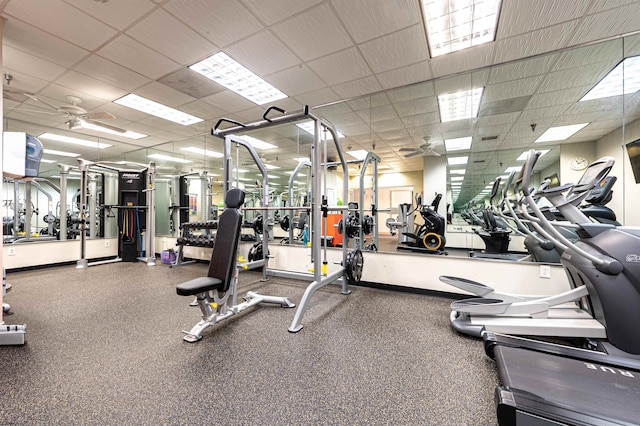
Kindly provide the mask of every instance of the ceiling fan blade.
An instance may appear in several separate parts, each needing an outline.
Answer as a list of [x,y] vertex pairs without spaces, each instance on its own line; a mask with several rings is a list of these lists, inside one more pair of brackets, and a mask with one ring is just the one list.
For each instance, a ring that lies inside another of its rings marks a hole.
[[108,112],[104,111],[99,111],[101,112],[96,112],[83,114],[79,117],[81,117],[86,120],[107,119],[115,119],[116,117],[112,114]]
[[40,102],[58,112],[64,112],[59,107],[32,94],[26,93],[24,93],[24,95],[33,100]]
[[399,149],[399,152],[415,152],[419,151],[419,150],[415,148],[411,148],[403,147]]
[[21,112],[30,113],[44,114],[51,115],[59,115],[59,113],[47,110],[41,110],[43,109],[37,110],[28,109],[22,108],[16,108],[10,111],[11,112],[18,112],[23,113]]
[[405,158],[408,158],[416,156],[420,154],[420,151],[419,151],[415,150],[417,151],[404,155]]
[[118,127],[103,123],[90,120],[84,120],[88,123],[91,124],[120,133],[126,133],[127,131]]
[[430,156],[439,157],[442,155],[437,152],[429,150],[422,155],[425,156]]

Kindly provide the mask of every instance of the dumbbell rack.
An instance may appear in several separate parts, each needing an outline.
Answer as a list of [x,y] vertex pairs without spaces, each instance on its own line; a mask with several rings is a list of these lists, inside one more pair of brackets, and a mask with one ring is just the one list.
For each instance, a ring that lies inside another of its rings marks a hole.
[[[180,224],[181,235],[177,240],[176,244],[179,248],[176,258],[176,263],[170,266],[174,267],[195,262],[195,260],[187,261],[184,260],[184,247],[189,246],[213,248],[215,241],[215,234],[211,233],[212,230],[217,229],[218,223],[216,220],[210,220],[208,221],[187,222]],[[193,233],[197,230],[204,230],[206,233]]]

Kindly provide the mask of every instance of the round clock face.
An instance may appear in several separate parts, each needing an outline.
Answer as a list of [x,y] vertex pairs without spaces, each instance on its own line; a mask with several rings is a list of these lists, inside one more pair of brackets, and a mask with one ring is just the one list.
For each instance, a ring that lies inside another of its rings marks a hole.
[[577,171],[585,169],[588,165],[588,161],[584,158],[580,157],[576,157],[569,162],[569,166],[572,170],[576,170]]

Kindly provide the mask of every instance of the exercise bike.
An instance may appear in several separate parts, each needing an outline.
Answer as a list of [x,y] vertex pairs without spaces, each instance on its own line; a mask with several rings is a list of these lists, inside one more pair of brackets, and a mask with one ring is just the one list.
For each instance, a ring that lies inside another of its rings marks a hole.
[[431,205],[422,205],[422,198],[420,194],[416,194],[416,208],[407,214],[409,216],[418,211],[423,219],[424,223],[420,225],[416,225],[414,233],[402,232],[403,236],[407,237],[407,241],[398,246],[399,251],[400,249],[437,254],[448,254],[445,250],[446,239],[444,234],[446,222],[445,218],[437,212],[438,207],[443,194],[437,193]]

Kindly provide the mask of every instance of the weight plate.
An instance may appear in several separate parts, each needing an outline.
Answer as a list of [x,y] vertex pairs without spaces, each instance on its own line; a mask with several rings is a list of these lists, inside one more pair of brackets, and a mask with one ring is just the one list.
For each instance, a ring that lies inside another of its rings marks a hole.
[[263,232],[263,219],[262,215],[257,215],[253,222],[253,229],[256,234],[262,234]]
[[347,254],[346,261],[345,269],[348,280],[350,284],[354,284],[360,282],[362,276],[363,266],[363,261],[364,261],[362,253],[359,249],[355,249]]

